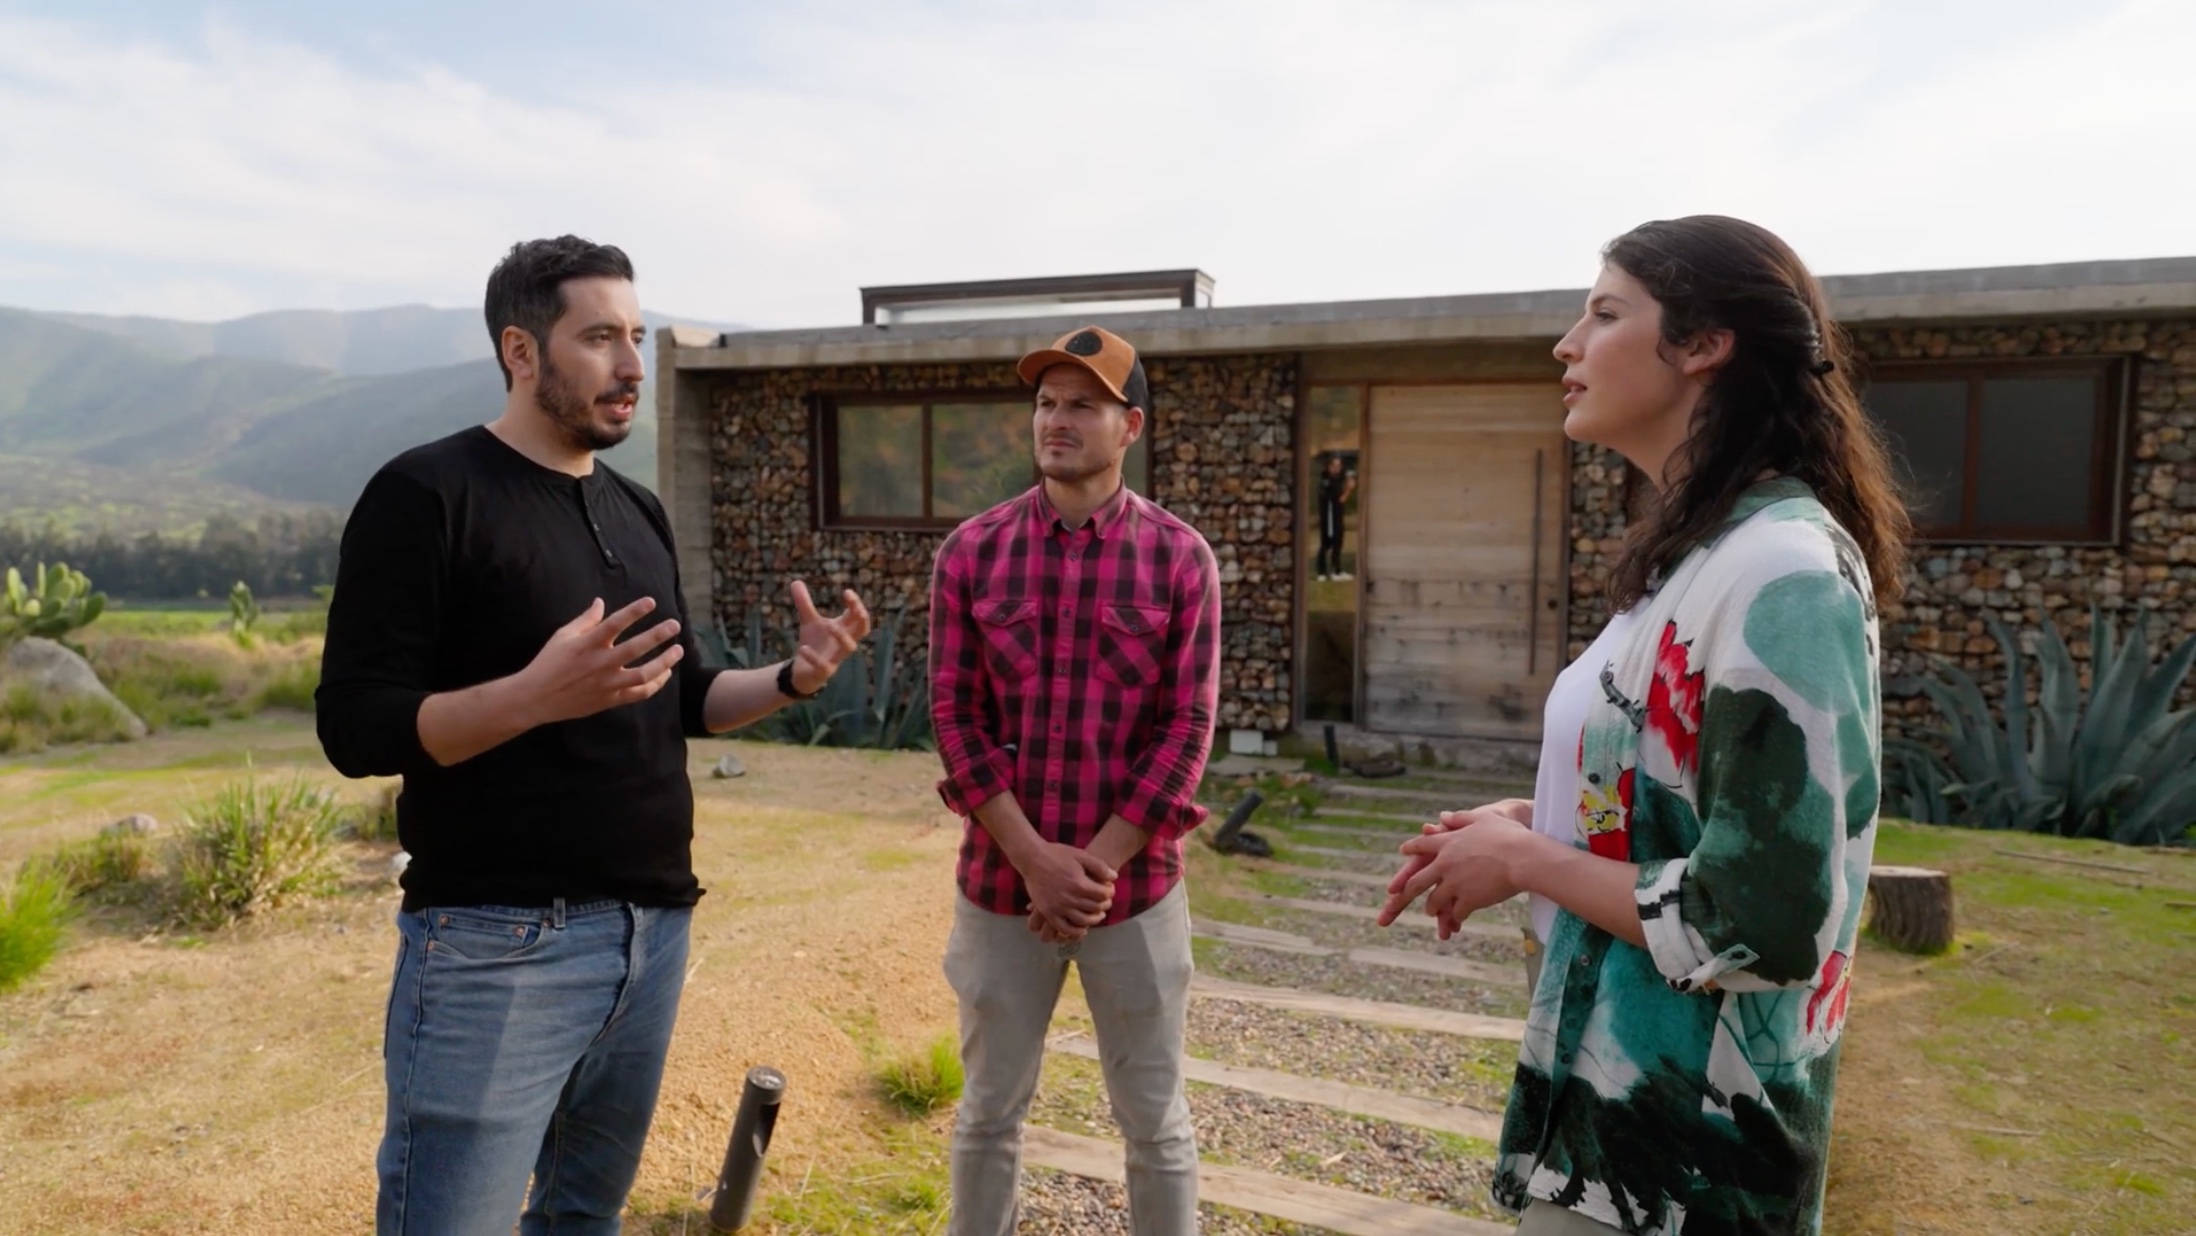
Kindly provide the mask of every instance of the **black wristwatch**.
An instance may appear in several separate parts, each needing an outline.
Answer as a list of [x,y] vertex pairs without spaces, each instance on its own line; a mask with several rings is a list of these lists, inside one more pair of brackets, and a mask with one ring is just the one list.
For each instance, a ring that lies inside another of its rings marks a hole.
[[822,687],[811,693],[803,694],[798,691],[793,680],[794,660],[782,663],[776,679],[776,688],[783,695],[794,700],[804,700],[813,699],[822,692]]

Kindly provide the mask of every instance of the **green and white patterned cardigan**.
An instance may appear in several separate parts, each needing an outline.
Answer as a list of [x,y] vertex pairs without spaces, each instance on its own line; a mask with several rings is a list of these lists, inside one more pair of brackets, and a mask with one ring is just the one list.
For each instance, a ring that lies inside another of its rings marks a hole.
[[1538,1197],[1645,1236],[1819,1232],[1835,1068],[1880,800],[1879,630],[1864,556],[1803,484],[1783,477],[1750,489],[1715,542],[1691,552],[1642,604],[1633,635],[1600,673],[1601,691],[1581,737],[1579,828],[1587,849],[1642,865],[1636,898],[1650,949],[1635,948],[1567,912],[1558,915],[1532,1006],[1502,1138],[1493,1196],[1512,1211]]

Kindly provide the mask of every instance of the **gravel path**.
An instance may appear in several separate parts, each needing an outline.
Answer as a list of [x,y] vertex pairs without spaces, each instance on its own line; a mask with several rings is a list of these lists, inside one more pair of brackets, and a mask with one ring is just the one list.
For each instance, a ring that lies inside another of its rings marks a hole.
[[[1231,1089],[1192,1084],[1187,1089],[1202,1158],[1390,1199],[1492,1217],[1486,1193],[1492,1170],[1492,1147],[1384,1121],[1344,1115],[1322,1107],[1270,1099]],[[1033,1123],[1089,1136],[1118,1137],[1095,1062],[1055,1056],[1051,1059],[1030,1118]]]
[[[1044,1169],[1029,1169],[1024,1171],[1021,1214],[1016,1236],[1129,1236],[1125,1191],[1122,1186]],[[1323,1230],[1205,1204],[1200,1205],[1199,1231],[1206,1236],[1324,1236]]]
[[1266,1069],[1331,1080],[1498,1112],[1506,1103],[1519,1049],[1513,1044],[1369,1026],[1225,1000],[1201,999],[1190,1002],[1186,1041],[1191,1054],[1225,1064]]
[[1358,964],[1340,956],[1308,956],[1202,940],[1197,943],[1199,972],[1215,978],[1460,1012],[1522,1019],[1528,1002],[1521,982],[1516,988],[1497,987],[1396,968]]

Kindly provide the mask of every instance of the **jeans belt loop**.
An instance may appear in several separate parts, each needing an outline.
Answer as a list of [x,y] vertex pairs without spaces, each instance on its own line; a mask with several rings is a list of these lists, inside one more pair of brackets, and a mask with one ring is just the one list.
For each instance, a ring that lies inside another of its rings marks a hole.
[[566,925],[566,906],[565,899],[558,897],[553,899],[551,910],[550,926],[555,930],[560,931],[564,930]]

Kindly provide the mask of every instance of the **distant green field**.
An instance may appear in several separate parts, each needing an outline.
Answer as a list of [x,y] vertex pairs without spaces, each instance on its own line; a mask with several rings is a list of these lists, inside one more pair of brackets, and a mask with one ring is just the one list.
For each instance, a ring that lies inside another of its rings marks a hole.
[[[225,630],[230,615],[226,600],[112,601],[92,629],[102,634],[148,637],[170,637],[213,633]],[[309,613],[319,604],[312,598],[262,598],[262,608],[268,616]],[[267,634],[278,637],[290,631],[292,623],[268,623]]]
[[228,608],[176,608],[110,608],[97,620],[96,627],[101,633],[150,637],[162,637],[210,633],[220,630],[228,618]]

